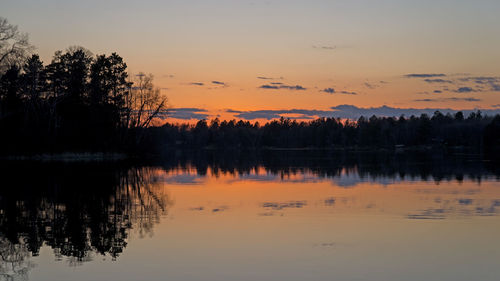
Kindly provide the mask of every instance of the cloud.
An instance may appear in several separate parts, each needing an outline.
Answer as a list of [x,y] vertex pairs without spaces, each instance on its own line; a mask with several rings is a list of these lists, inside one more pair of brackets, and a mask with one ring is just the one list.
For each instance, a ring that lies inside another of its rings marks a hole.
[[488,76],[473,76],[471,77],[466,77],[459,79],[460,81],[465,82],[470,82],[474,83],[480,87],[481,86],[490,86],[490,91],[496,92],[500,92],[500,77]]
[[288,89],[293,90],[306,90],[306,88],[302,87],[304,86],[298,85],[292,86],[284,85],[280,85],[280,88]]
[[437,93],[442,93],[442,91],[440,90],[435,90],[432,92]]
[[338,94],[353,95],[357,95],[357,93],[356,92],[342,91],[338,92],[333,88],[329,87],[331,88],[326,88],[320,91],[320,92],[324,92],[330,94]]
[[[447,108],[424,108],[420,109],[416,108],[397,108],[385,106],[378,107],[362,108],[357,107],[353,105],[338,105],[340,106],[332,107],[333,112],[335,113],[331,114],[335,117],[354,119],[356,119],[362,116],[370,116],[374,115],[379,116],[393,117],[397,117],[402,115],[409,116],[413,115],[418,116],[424,113],[430,115],[434,114],[435,111],[439,111],[444,114],[448,113],[453,114],[459,110],[454,110]],[[491,110],[485,109],[480,110],[486,115],[494,115],[500,113],[500,109]],[[475,110],[461,110],[466,116]]]
[[281,82],[272,82],[269,84],[276,85],[283,85],[283,83]]
[[269,77],[262,76],[258,76],[257,79],[264,80],[282,80],[285,78],[281,77],[277,78]]
[[272,85],[266,84],[264,85],[262,85],[258,88],[265,89],[275,89],[273,90],[280,89],[298,90],[305,90],[308,89],[300,85],[290,86],[291,85],[277,84]]
[[417,99],[413,101],[420,102],[438,102],[455,101],[459,101],[476,102],[481,101],[481,99],[470,97],[463,98],[459,97],[449,97],[451,98],[447,98],[429,99],[430,98],[424,99]]
[[269,85],[262,85],[258,88],[265,89],[279,89],[279,86]]
[[164,78],[172,78],[176,77],[172,74],[165,74],[160,77]]
[[496,104],[494,105],[490,105],[495,108],[500,108],[500,104]]
[[232,113],[242,113],[242,111],[230,109],[226,109],[225,112]]
[[[447,108],[399,108],[384,106],[378,107],[362,108],[346,104],[332,107],[328,110],[295,109],[285,110],[262,110],[248,111],[226,110],[226,112],[235,113],[235,118],[243,119],[247,120],[264,119],[270,120],[274,119],[278,119],[282,117],[287,117],[287,115],[294,115],[293,119],[312,119],[320,117],[334,117],[352,119],[357,119],[362,116],[368,117],[372,115],[390,117],[398,117],[402,115],[409,116],[413,115],[418,116],[424,114],[433,115],[435,111],[439,111],[444,114],[454,114],[459,111]],[[500,105],[495,109],[481,109],[484,115],[491,115],[500,114]],[[457,101],[461,100],[470,101],[478,101],[474,98],[449,98],[449,101]],[[476,110],[461,110],[465,116]],[[423,101],[434,101],[434,99],[426,99]]]
[[440,77],[444,77],[447,75],[443,74],[405,74],[407,75],[403,75],[407,78],[427,78]]
[[450,80],[438,79],[424,79],[425,82],[430,83],[452,83],[454,82]]
[[200,82],[192,82],[188,84],[198,86],[204,86],[204,83]]
[[218,85],[227,86],[226,83],[219,81],[214,81],[216,80],[210,82],[213,84]]
[[174,109],[169,109],[168,113],[167,118],[182,119],[182,120],[199,119],[207,119],[209,116],[208,112],[206,109],[194,108],[172,108]]
[[473,82],[477,84],[488,84],[498,82],[500,82],[500,77],[484,76],[474,76],[470,77],[466,77],[459,79],[460,81],[467,82]]
[[481,101],[481,99],[470,97],[466,98],[462,98],[452,97],[450,98],[448,98],[448,100],[457,101],[461,101],[476,102]]
[[337,49],[337,46],[313,46],[315,45],[311,46],[315,49],[331,50],[333,50]]
[[364,86],[370,89],[374,89],[378,86],[368,83],[367,81],[366,83],[365,81]]
[[[322,116],[329,116],[330,111],[315,110],[299,109],[292,109],[288,110],[265,110],[245,111],[241,111],[234,117],[247,120],[264,119],[270,120],[274,119],[278,119],[282,117],[287,117],[291,119],[311,119]],[[286,116],[287,115],[295,115],[294,117]]]
[[342,94],[351,95],[357,95],[357,93],[355,92],[343,91],[339,92]]

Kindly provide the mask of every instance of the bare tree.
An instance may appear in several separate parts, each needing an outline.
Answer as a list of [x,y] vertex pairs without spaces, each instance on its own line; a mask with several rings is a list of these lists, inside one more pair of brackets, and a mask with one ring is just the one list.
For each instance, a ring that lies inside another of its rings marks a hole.
[[167,97],[161,94],[160,89],[156,88],[153,83],[153,75],[149,74],[147,75],[141,72],[136,77],[135,81],[131,82],[128,93],[124,96],[125,104],[122,118],[123,122],[123,126],[125,129],[123,137],[125,139],[129,137],[128,132],[131,128],[134,133],[135,144],[140,143],[144,137],[146,130],[143,130],[152,125],[153,121],[159,118],[163,118],[167,115],[168,103]]
[[163,117],[167,112],[167,97],[161,94],[159,89],[154,86],[153,81],[153,75],[151,74],[147,75],[142,72],[135,76],[137,77],[130,90],[129,94],[126,98],[126,103],[128,110],[126,117],[126,123],[129,128],[145,128],[149,127],[155,118]]
[[28,37],[27,33],[22,33],[18,31],[18,27],[9,23],[7,19],[0,17],[0,73],[4,73],[7,69],[13,65],[20,67],[24,64],[24,60],[33,49],[33,46],[29,44]]

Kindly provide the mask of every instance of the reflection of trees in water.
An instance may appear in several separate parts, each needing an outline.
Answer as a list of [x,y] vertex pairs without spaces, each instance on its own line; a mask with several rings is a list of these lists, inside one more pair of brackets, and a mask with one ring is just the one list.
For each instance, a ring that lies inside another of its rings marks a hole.
[[28,280],[28,273],[30,269],[34,266],[29,259],[30,254],[25,244],[21,243],[13,243],[7,239],[3,238],[0,238],[0,280],[7,281]]
[[492,176],[500,178],[500,172],[498,160],[494,158],[487,160],[488,155],[469,154],[463,153],[459,154],[445,153],[441,151],[423,151],[400,153],[378,151],[364,152],[324,150],[298,151],[288,151],[231,150],[227,151],[177,151],[171,155],[167,154],[158,164],[166,170],[189,169],[195,169],[198,175],[203,176],[210,170],[214,176],[225,175],[232,175],[236,176],[256,174],[259,170],[279,177],[283,179],[302,174],[310,174],[319,178],[337,178],[344,174],[353,174],[361,179],[375,181],[384,179],[431,180],[436,182],[453,180],[460,181],[467,179],[479,182],[486,177]]
[[[24,170],[19,167],[2,167],[7,172],[2,180],[7,184],[0,191],[0,231],[3,241],[7,241],[22,253],[21,248],[26,250],[25,256],[38,255],[42,245],[48,245],[53,249],[57,259],[69,256],[70,263],[79,263],[91,259],[93,252],[104,255],[109,254],[113,259],[118,257],[126,246],[131,229],[137,230],[140,236],[150,233],[171,204],[167,195],[160,186],[155,183],[152,170],[148,168],[138,169],[118,168],[104,165],[99,166],[72,165],[68,166],[62,165],[33,165]],[[2,260],[0,268],[9,262],[1,256]]]

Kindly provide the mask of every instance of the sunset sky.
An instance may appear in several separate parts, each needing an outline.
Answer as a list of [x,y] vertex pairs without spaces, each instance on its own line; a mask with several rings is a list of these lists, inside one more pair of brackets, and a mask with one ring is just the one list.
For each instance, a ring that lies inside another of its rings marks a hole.
[[386,106],[396,108],[449,108],[457,110],[478,108],[500,111],[500,0],[465,1],[461,0],[408,1],[404,0],[371,1],[297,0],[240,1],[236,0],[184,0],[174,1],[88,0],[0,1],[0,14],[28,34],[45,63],[49,63],[54,52],[75,45],[83,46],[96,54],[116,52],[125,58],[131,74],[141,71],[154,74],[156,83],[169,98],[170,105],[179,119],[220,117],[225,118],[266,119],[282,116],[309,118],[332,115],[332,107],[344,105],[366,108]]

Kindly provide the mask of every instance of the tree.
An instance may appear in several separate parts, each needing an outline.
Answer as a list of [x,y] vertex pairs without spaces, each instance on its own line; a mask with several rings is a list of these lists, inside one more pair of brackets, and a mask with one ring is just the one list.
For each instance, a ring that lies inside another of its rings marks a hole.
[[98,105],[111,104],[117,107],[123,107],[125,104],[125,96],[128,92],[132,83],[127,81],[128,77],[128,73],[126,72],[127,66],[121,57],[115,53],[109,56],[101,55],[96,58],[90,69],[90,89],[89,98],[91,106]]
[[22,76],[23,89],[22,89],[25,95],[28,100],[33,101],[39,99],[41,94],[45,87],[45,76],[43,63],[40,59],[39,55],[34,54],[29,58],[27,60],[23,67],[24,72]]
[[74,99],[78,102],[81,102],[86,92],[86,88],[89,76],[90,68],[92,61],[92,53],[83,47],[75,46],[69,48],[59,59],[62,64],[63,77],[65,78],[64,83],[66,93],[70,99]]
[[18,32],[18,27],[9,23],[7,19],[0,17],[0,75],[6,72],[13,64],[20,68],[23,64],[26,57],[32,51],[33,47],[29,44],[28,35],[24,33]]
[[5,73],[4,75],[0,77],[0,116],[7,114],[9,115],[14,111],[18,110],[21,104],[21,101],[19,93],[20,91],[20,70],[16,65],[12,65]]
[[149,127],[154,119],[158,117],[163,117],[162,115],[166,114],[167,104],[167,97],[160,94],[160,89],[154,87],[152,74],[147,75],[141,72],[136,76],[138,80],[134,82],[126,101],[128,111],[126,115],[126,121],[129,128],[145,128]]
[[[134,142],[134,146],[137,146],[144,138],[146,131],[145,129],[149,127],[156,118],[164,118],[167,113],[167,97],[161,94],[159,89],[154,87],[152,74],[147,75],[142,72],[135,76],[138,78],[130,85],[132,85],[125,96],[125,103],[122,120],[125,134],[122,139],[126,140],[131,138]],[[129,130],[132,130],[133,136],[128,135]]]

